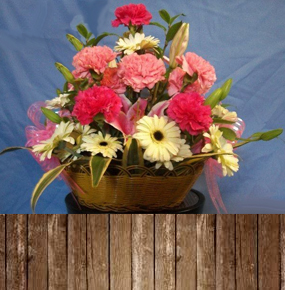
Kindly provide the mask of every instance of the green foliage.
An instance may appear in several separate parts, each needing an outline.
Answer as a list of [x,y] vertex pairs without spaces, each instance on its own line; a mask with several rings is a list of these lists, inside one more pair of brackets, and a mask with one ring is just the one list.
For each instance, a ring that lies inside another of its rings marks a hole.
[[10,152],[22,149],[30,150],[33,148],[29,147],[8,147],[6,148],[0,152],[0,155],[2,155],[8,152]]
[[75,79],[74,77],[67,67],[66,67],[62,64],[58,62],[56,62],[55,65],[57,69],[61,72],[67,82],[72,83],[76,80]]
[[232,130],[228,128],[220,127],[219,130],[223,132],[223,137],[227,139],[227,140],[234,141],[236,140],[236,133]]
[[159,13],[160,17],[168,24],[170,23],[171,19],[170,15],[169,14],[166,10],[162,9],[164,10],[160,10]]
[[96,38],[93,42],[92,46],[94,46],[98,45],[99,42],[104,38],[108,36],[115,36],[120,37],[120,36],[114,33],[109,33],[105,32],[103,33]]
[[142,166],[144,165],[142,149],[138,140],[131,138],[129,138],[127,142],[124,150],[122,162],[122,166],[125,167],[132,165],[138,165]]
[[171,26],[166,35],[166,41],[168,42],[172,40],[182,25],[182,21],[181,21],[177,23],[175,23],[175,24]]
[[32,194],[31,201],[31,207],[34,213],[36,205],[36,204],[39,198],[48,185],[52,182],[61,174],[64,169],[72,163],[71,161],[70,163],[64,164],[57,167],[45,173],[36,185]]
[[97,187],[100,181],[108,167],[112,159],[111,158],[107,158],[95,155],[90,158],[90,167],[91,171],[92,185],[93,187]]
[[77,51],[80,51],[83,47],[83,43],[78,39],[72,35],[70,34],[66,34],[67,39],[68,39],[73,46],[74,46]]
[[41,110],[46,117],[48,119],[54,123],[59,124],[64,120],[57,114],[51,110],[44,107],[41,107]]
[[158,27],[164,30],[164,32],[167,32],[167,28],[161,24],[157,22],[150,22],[149,25],[157,26]]
[[78,24],[80,25],[76,25],[78,26],[76,27],[78,31],[83,37],[87,39],[89,38],[89,34],[88,29],[82,24]]

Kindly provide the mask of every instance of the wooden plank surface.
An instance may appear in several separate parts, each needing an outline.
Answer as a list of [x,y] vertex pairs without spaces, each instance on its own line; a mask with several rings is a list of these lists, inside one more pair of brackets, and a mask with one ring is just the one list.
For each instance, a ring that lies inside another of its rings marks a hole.
[[133,282],[132,289],[137,290],[154,290],[154,215],[150,214],[136,214],[132,216],[132,280]]
[[279,250],[280,242],[279,238],[280,236],[279,227],[280,229],[279,216],[277,215],[259,215],[258,218],[258,289],[263,290],[271,290],[280,289],[280,259]]
[[155,217],[155,289],[171,290],[175,290],[175,215],[167,214],[156,214]]
[[216,245],[218,245],[216,248],[216,289],[227,290],[232,290],[236,289],[235,272],[235,215],[216,215]]
[[87,279],[88,289],[92,289],[109,290],[109,217],[106,213],[101,215],[88,215],[87,218]]
[[215,215],[197,215],[197,290],[212,289],[216,289],[215,268]]
[[87,290],[86,260],[86,215],[80,215],[73,214],[68,216],[68,241],[67,245],[68,249],[68,263],[67,267],[68,271],[67,280],[68,290]]
[[49,290],[141,290],[193,290],[197,289],[258,290],[285,290],[285,215],[213,215],[125,214],[109,215],[0,215],[0,290],[28,290],[32,289]]
[[48,289],[48,282],[47,278],[48,272],[47,273],[48,258],[47,235],[48,231],[47,222],[47,215],[37,215],[33,214],[28,216],[28,278],[28,290],[44,290]]
[[125,215],[116,214],[112,214],[110,217],[110,286],[110,290],[130,290],[132,287],[132,267],[131,263],[132,261],[131,255],[132,243],[132,237],[131,233],[132,225],[132,216],[127,214]]
[[258,279],[257,266],[257,215],[237,215],[236,218],[236,282],[237,290],[250,289],[256,290],[257,288]]
[[196,281],[197,273],[197,243],[196,220],[196,215],[178,214],[176,224],[176,269],[176,290],[192,289],[196,289],[197,285]]
[[67,288],[67,234],[67,215],[48,215],[48,280],[49,290],[66,290]]
[[6,254],[5,238],[6,232],[6,227],[5,223],[6,223],[4,214],[0,214],[0,289],[6,289],[5,269],[6,265],[5,266]]
[[6,289],[21,290],[27,290],[27,215],[7,215],[6,218],[7,235],[6,236]]

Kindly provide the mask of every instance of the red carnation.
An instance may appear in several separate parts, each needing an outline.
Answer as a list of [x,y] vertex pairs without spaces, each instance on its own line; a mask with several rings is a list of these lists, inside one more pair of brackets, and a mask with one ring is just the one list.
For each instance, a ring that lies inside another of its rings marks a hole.
[[120,111],[122,106],[122,102],[120,98],[112,89],[102,86],[94,86],[84,91],[80,91],[75,98],[75,105],[73,110],[72,115],[76,117],[82,125],[86,125],[92,122],[94,117],[99,113],[103,114],[107,122],[112,122],[118,115]]
[[191,92],[189,93],[180,93],[176,95],[171,99],[167,112],[168,116],[172,119],[178,124],[182,131],[188,131],[192,135],[197,135],[208,130],[213,121],[211,117],[211,107],[204,105],[205,98],[195,92]]
[[117,8],[115,11],[115,15],[117,18],[111,22],[113,27],[117,27],[122,24],[126,25],[124,26],[129,26],[130,24],[135,25],[148,25],[152,17],[151,12],[147,11],[145,5],[141,4],[128,4],[130,5],[125,5]]

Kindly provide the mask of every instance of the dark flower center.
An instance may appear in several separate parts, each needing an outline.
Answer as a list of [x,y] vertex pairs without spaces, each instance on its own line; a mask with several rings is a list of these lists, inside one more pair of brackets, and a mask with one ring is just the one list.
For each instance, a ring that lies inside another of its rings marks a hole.
[[156,131],[156,133],[155,131],[153,135],[154,137],[157,141],[161,141],[164,137],[164,136],[160,131]]
[[103,141],[98,144],[101,146],[107,146],[109,144],[107,142]]

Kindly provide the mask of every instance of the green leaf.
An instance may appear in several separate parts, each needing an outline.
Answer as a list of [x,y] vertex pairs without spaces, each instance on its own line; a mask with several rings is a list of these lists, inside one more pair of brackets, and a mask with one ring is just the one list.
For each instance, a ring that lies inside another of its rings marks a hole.
[[96,40],[97,39],[93,38],[91,39],[87,42],[86,46],[93,46],[94,44],[95,42],[96,44]]
[[216,117],[214,118],[213,119],[213,123],[222,124],[233,124],[236,123],[231,121],[225,120],[224,120],[221,118]]
[[110,158],[106,158],[99,156],[95,156],[97,155],[90,157],[90,167],[91,171],[92,185],[93,187],[97,187],[100,181],[108,167],[112,159]]
[[67,92],[68,90],[68,82],[65,82],[63,89],[63,92]]
[[221,86],[222,92],[220,99],[220,101],[224,100],[226,98],[230,91],[232,84],[232,79],[229,79]]
[[84,38],[88,38],[88,33],[89,35],[87,28],[82,24],[80,24],[76,26],[78,31]]
[[57,96],[59,96],[61,93],[60,89],[56,89]]
[[22,149],[30,150],[33,148],[29,147],[22,147],[18,146],[20,147],[8,147],[1,151],[0,154],[0,155],[5,154],[5,153],[14,151]]
[[271,130],[264,133],[260,136],[260,140],[267,141],[271,140],[277,137],[283,133],[283,129],[279,128],[280,129]]
[[227,139],[227,140],[234,141],[236,140],[236,133],[232,130],[228,128],[220,127],[219,130],[223,132],[223,137]]
[[171,18],[169,23],[170,25],[180,16],[186,16],[186,15],[182,13],[182,14],[175,15],[175,16]]
[[220,98],[222,95],[222,90],[223,89],[219,88],[217,89],[210,94],[207,98],[204,103],[204,105],[210,105],[210,106],[212,109],[219,103],[220,99]]
[[51,110],[44,107],[41,107],[41,110],[43,113],[47,118],[48,119],[54,123],[59,124],[61,123],[62,119],[60,116]]
[[65,66],[60,63],[56,62],[55,64],[56,68],[60,71],[66,80],[66,81],[70,83],[74,82],[75,79],[71,72],[70,73],[69,69],[65,67]]
[[180,28],[182,24],[182,21],[177,23],[173,25],[172,25],[167,33],[166,37],[166,41],[168,42],[172,40]]
[[122,166],[125,167],[133,165],[138,165],[142,166],[144,165],[142,149],[138,140],[131,138],[129,138],[126,144],[123,155],[122,162]]
[[223,108],[227,108],[233,105],[229,104],[221,104],[221,105]]
[[67,39],[68,39],[73,46],[74,46],[77,51],[80,51],[83,47],[83,43],[78,39],[72,35],[70,34],[66,34]]
[[120,36],[114,33],[109,33],[105,32],[103,33],[97,37],[92,46],[96,46],[102,39],[108,36],[114,36],[112,35],[116,36],[120,37]]
[[39,198],[47,186],[57,178],[65,168],[71,164],[73,162],[68,163],[63,165],[61,165],[45,173],[36,185],[32,194],[31,201],[31,207],[34,213],[36,204]]
[[162,29],[166,32],[167,30],[167,28],[161,24],[157,22],[150,22],[149,25],[157,26],[158,27]]
[[170,22],[171,17],[170,16],[168,12],[165,10],[163,9],[159,11],[159,14],[162,19],[167,23],[169,24]]

